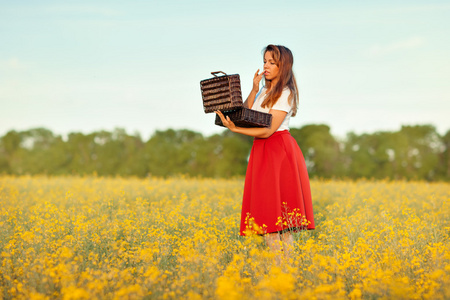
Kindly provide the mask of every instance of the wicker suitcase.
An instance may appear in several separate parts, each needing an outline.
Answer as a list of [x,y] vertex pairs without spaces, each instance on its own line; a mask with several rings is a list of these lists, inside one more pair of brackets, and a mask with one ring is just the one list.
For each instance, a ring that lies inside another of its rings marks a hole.
[[[270,127],[272,118],[272,114],[260,112],[246,108],[242,108],[234,111],[229,111],[223,113],[225,117],[229,116],[230,120],[234,122],[236,126],[241,127]],[[215,124],[221,126],[223,126],[220,116],[216,115]]]
[[[210,73],[216,77],[200,81],[204,109],[205,113],[210,113],[217,110],[224,111],[228,111],[237,109],[243,107],[242,95],[241,94],[240,78],[238,74],[228,75],[221,71]],[[218,73],[223,73],[225,76],[217,76]]]

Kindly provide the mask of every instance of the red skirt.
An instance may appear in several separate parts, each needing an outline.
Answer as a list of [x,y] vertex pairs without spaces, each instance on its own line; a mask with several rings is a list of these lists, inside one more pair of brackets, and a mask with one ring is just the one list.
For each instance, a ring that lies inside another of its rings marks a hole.
[[287,130],[275,132],[267,139],[255,138],[253,143],[246,174],[241,218],[240,235],[273,233],[289,230],[295,231],[315,228],[309,179],[303,155],[297,143]]

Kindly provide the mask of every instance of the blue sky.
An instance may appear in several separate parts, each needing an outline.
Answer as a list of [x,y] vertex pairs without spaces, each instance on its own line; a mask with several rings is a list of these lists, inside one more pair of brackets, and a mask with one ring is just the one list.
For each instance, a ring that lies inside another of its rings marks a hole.
[[224,130],[214,124],[214,114],[203,114],[199,81],[211,77],[210,72],[220,70],[233,74],[240,74],[244,99],[249,94],[253,73],[262,66],[261,49],[269,43],[285,45],[294,53],[294,69],[300,89],[300,109],[297,117],[291,119],[291,127],[322,123],[330,126],[334,135],[341,137],[351,131],[358,133],[400,129],[400,125],[433,124],[442,135],[450,128],[450,3],[446,1],[179,1],[0,1],[0,136],[11,130],[24,130],[36,127],[45,127],[58,134],[125,128],[129,134],[138,132],[146,139],[156,130],[187,128],[208,135]]

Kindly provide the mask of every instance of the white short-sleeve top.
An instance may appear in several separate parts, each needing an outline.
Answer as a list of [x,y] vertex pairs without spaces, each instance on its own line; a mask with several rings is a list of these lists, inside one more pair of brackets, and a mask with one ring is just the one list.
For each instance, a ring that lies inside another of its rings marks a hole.
[[289,104],[288,98],[291,92],[290,92],[289,88],[285,87],[279,99],[272,108],[267,107],[262,109],[261,105],[266,97],[266,87],[262,87],[256,96],[253,105],[251,109],[262,112],[269,113],[270,109],[278,110],[288,112],[280,126],[276,131],[289,130],[289,124],[290,118],[292,114],[292,105]]

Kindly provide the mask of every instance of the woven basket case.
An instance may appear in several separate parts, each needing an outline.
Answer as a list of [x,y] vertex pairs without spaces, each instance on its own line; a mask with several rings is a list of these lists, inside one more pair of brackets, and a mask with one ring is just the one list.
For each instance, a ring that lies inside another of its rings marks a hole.
[[[260,112],[246,108],[242,108],[234,111],[224,112],[224,117],[228,116],[235,125],[239,127],[270,127],[272,118],[271,114]],[[216,115],[215,124],[221,126],[223,126],[220,116]]]
[[[205,113],[210,113],[217,110],[224,111],[234,110],[243,107],[240,82],[240,78],[238,74],[228,75],[223,72],[220,71],[212,73],[215,77],[200,81],[204,109]],[[215,75],[221,73],[226,75],[219,77]]]

